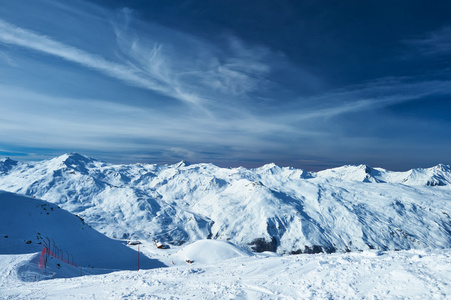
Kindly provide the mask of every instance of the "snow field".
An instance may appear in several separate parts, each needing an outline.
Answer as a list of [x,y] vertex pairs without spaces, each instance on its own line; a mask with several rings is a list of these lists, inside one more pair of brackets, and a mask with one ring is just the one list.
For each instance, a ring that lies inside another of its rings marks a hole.
[[451,294],[451,250],[416,250],[392,252],[385,252],[372,250],[359,253],[333,254],[297,255],[279,257],[269,256],[263,254],[251,257],[238,257],[214,264],[193,264],[141,271],[123,271],[106,274],[64,279],[57,279],[38,282],[23,282],[10,274],[12,267],[28,259],[30,255],[0,255],[0,299],[7,299],[448,299]]

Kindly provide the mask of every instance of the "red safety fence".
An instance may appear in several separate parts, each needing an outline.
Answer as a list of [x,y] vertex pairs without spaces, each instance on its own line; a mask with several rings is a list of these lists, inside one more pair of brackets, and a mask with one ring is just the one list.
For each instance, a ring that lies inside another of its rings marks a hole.
[[77,266],[73,261],[71,262],[70,260],[55,254],[49,248],[45,247],[44,247],[41,253],[39,264],[41,271],[45,266],[46,262],[46,258],[45,255],[49,255],[56,258],[65,263],[71,265],[75,267],[77,267]]

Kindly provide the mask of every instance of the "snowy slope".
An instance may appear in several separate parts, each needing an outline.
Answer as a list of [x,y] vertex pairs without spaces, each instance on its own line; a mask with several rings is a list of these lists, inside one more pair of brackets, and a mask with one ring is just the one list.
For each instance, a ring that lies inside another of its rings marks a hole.
[[[113,269],[132,270],[137,269],[137,253],[120,242],[108,238],[91,228],[79,218],[51,203],[45,201],[6,192],[0,191],[0,254],[20,254],[41,252],[45,243],[50,246],[52,251],[64,259],[56,262],[66,269],[73,269],[67,262],[73,263],[79,267],[88,267],[98,269]],[[140,263],[141,268],[152,268],[165,266],[157,260],[152,260],[143,256]],[[38,265],[38,256],[34,260],[34,265]],[[75,268],[76,275],[80,273],[79,269]]]
[[177,245],[209,238],[230,241],[242,247],[257,251],[276,251],[280,253],[307,253],[379,249],[386,250],[444,248],[451,248],[451,168],[442,164],[428,169],[416,169],[405,172],[394,172],[367,166],[346,166],[314,173],[292,168],[269,164],[256,169],[234,168],[220,168],[211,164],[200,164],[190,165],[185,162],[174,165],[155,165],[145,164],[123,165],[111,165],[77,154],[66,154],[50,160],[33,163],[15,162],[7,159],[0,162],[0,189],[37,197],[54,203],[71,212],[82,216],[89,225],[110,237],[123,238],[136,238],[149,241],[155,239]]
[[210,265],[189,265],[140,271],[124,271],[101,275],[33,282],[22,282],[12,275],[17,266],[29,257],[0,255],[0,299],[168,299],[451,299],[451,250],[416,250],[392,252],[385,252],[372,250],[360,253],[301,255],[296,255],[277,257],[241,257]]

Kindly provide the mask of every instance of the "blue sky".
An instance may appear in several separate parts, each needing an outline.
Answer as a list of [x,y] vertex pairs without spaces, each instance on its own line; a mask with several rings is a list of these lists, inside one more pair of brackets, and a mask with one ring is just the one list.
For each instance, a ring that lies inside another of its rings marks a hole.
[[347,164],[367,164],[397,170],[451,163],[451,22],[449,1],[370,1],[202,1],[104,0],[82,1],[25,0],[4,2],[0,7],[0,155],[25,160],[49,158],[67,152],[77,152],[114,163],[173,163],[184,159],[193,163],[208,162],[227,167],[241,166],[254,167],[273,162],[280,165],[315,170]]

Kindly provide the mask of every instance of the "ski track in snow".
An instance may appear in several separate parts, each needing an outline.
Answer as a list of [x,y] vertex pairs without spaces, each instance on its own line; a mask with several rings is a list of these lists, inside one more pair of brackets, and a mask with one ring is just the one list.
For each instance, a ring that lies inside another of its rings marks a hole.
[[451,250],[422,251],[416,250],[393,252],[372,251],[360,253],[301,255],[278,257],[259,257],[231,259],[217,264],[191,265],[141,271],[123,271],[102,275],[87,276],[67,279],[56,279],[37,282],[22,282],[11,275],[12,267],[27,257],[7,255],[0,257],[1,274],[0,299],[447,299],[451,294]]

